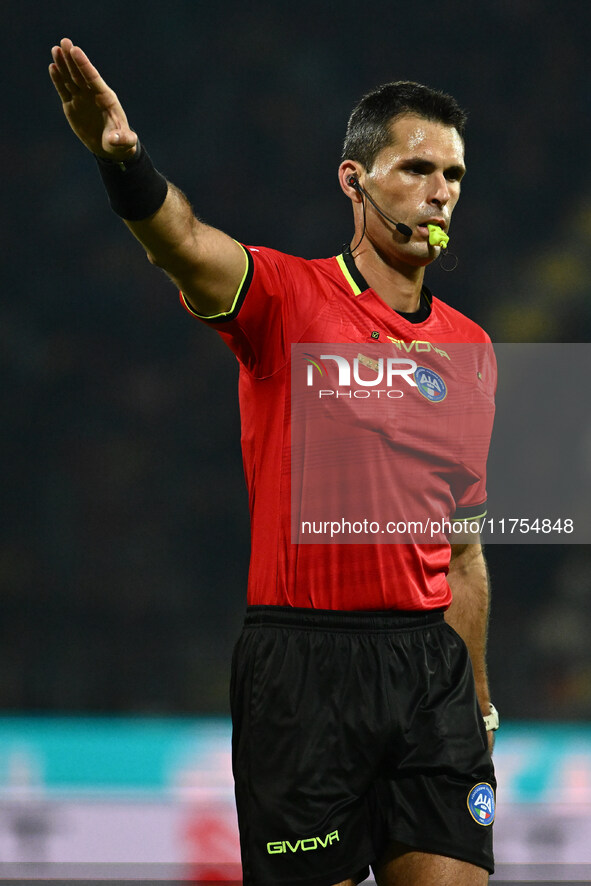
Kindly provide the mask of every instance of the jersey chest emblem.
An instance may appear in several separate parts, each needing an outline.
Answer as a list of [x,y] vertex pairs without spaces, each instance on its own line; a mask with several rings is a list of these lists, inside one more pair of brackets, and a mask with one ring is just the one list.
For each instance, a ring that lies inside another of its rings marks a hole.
[[445,382],[439,374],[432,370],[419,365],[414,373],[414,378],[418,389],[422,396],[431,402],[441,402],[447,395],[447,387]]

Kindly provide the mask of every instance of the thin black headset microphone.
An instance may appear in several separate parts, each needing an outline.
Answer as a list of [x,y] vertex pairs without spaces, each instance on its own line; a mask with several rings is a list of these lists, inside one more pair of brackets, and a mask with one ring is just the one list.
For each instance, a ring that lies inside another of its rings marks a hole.
[[366,197],[379,214],[383,216],[387,221],[394,225],[395,229],[400,233],[407,237],[412,237],[412,229],[408,226],[400,222],[397,222],[386,215],[380,207],[376,203],[370,195],[360,183],[356,175],[350,175],[348,179],[348,184],[356,190]]

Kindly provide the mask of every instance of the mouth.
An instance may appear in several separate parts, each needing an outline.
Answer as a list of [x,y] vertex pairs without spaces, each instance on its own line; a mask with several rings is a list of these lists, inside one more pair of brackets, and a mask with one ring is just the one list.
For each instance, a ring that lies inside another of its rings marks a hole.
[[444,231],[446,230],[446,224],[443,219],[435,218],[430,218],[422,222],[417,224],[417,228],[423,232],[428,236],[428,225],[435,225],[439,227]]

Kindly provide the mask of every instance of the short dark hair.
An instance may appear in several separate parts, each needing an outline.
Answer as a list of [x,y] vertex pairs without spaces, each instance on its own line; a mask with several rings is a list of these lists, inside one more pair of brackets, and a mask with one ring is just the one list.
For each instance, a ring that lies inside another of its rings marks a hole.
[[364,96],[354,108],[349,119],[342,154],[342,160],[350,159],[360,162],[368,171],[372,167],[376,157],[381,149],[391,144],[392,136],[390,126],[394,119],[405,114],[414,114],[429,120],[455,127],[463,140],[467,115],[452,96],[412,81],[397,81],[382,85]]

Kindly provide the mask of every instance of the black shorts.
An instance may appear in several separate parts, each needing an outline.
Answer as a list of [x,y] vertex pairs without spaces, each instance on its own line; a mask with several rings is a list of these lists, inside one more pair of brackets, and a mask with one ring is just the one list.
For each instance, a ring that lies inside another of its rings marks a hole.
[[493,871],[492,828],[496,784],[483,721],[476,698],[471,664],[464,641],[445,623],[442,613],[348,612],[257,606],[248,609],[244,628],[235,649],[232,668],[233,761],[244,880],[248,886],[275,884],[329,886],[349,877],[362,879],[394,839],[416,849],[464,860]]

